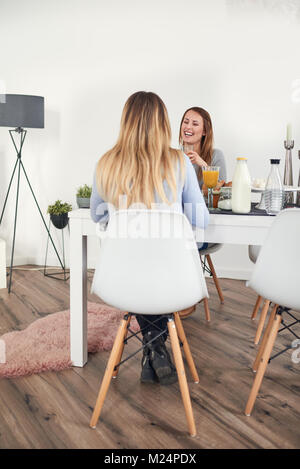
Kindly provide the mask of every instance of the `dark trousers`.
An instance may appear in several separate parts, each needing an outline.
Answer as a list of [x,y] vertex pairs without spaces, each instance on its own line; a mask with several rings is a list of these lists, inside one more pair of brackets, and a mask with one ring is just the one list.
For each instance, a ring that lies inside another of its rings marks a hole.
[[[137,322],[142,330],[143,338],[150,330],[154,335],[158,335],[162,330],[167,329],[167,322],[168,320],[166,315],[136,315]],[[208,247],[208,243],[203,243],[203,247],[198,250],[200,251],[205,249]],[[166,340],[168,336],[168,332],[165,332],[162,336],[163,339]]]
[[[167,320],[168,322],[167,316],[163,315],[136,315],[136,318],[138,323],[140,327],[140,329],[144,329],[142,331],[143,338],[150,330],[154,336],[159,334],[163,331],[161,330],[167,329]],[[161,337],[165,340],[166,340],[168,336],[168,332],[165,332]]]

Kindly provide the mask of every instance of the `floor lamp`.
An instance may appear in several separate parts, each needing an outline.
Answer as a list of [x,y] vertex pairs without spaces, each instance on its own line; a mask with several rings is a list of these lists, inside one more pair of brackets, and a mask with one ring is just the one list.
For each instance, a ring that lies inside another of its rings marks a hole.
[[[9,194],[15,174],[17,174],[17,187],[15,207],[13,239],[9,275],[8,291],[10,294],[11,288],[14,252],[17,222],[19,194],[21,168],[23,172],[45,227],[60,263],[63,268],[63,265],[50,233],[34,193],[22,161],[22,151],[27,131],[23,128],[44,128],[44,98],[39,96],[23,95],[10,94],[0,95],[0,126],[7,127],[15,127],[9,133],[17,154],[17,157],[11,177],[5,199],[0,219],[0,225],[1,225]],[[16,144],[17,136],[19,136],[19,145]]]

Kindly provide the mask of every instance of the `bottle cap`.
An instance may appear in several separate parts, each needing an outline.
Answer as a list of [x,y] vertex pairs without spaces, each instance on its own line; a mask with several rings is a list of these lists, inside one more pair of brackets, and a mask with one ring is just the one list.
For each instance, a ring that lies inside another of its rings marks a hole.
[[280,159],[270,159],[271,164],[280,164]]
[[238,161],[243,160],[247,160],[247,158],[243,157],[237,157],[237,159]]

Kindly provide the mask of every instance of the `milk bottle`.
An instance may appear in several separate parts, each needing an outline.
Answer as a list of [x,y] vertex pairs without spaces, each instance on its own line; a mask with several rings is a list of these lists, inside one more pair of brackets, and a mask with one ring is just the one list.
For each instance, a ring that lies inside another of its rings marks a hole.
[[251,209],[251,180],[247,164],[247,158],[237,158],[236,166],[232,182],[232,211],[236,213],[249,213]]

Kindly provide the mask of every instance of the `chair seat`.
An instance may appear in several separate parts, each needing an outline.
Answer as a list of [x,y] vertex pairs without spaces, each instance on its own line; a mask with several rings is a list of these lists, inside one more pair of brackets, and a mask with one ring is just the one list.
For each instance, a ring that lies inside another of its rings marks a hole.
[[209,255],[215,252],[216,252],[222,248],[223,244],[215,243],[208,243],[208,247],[205,249],[199,251],[199,253],[201,256],[204,255]]

